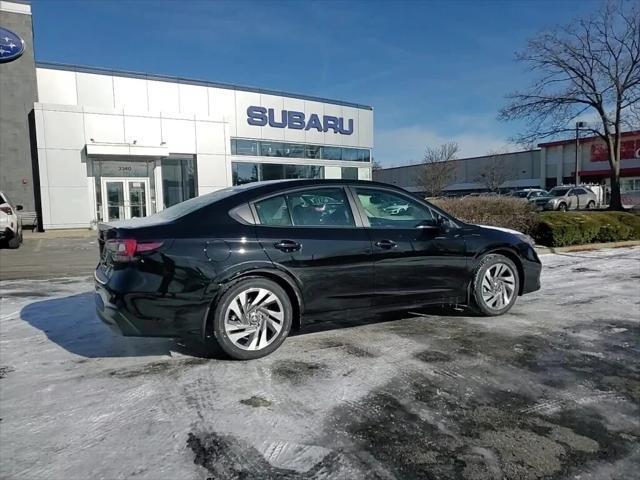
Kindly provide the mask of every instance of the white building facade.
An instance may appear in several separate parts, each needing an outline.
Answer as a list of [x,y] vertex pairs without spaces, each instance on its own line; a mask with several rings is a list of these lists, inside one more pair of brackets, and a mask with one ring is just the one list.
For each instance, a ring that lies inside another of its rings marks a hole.
[[98,222],[145,216],[191,197],[208,193],[229,186],[253,181],[286,178],[348,178],[371,179],[371,150],[373,146],[373,112],[371,107],[298,95],[174,78],[40,63],[36,67],[38,99],[34,106],[43,228],[88,228]]

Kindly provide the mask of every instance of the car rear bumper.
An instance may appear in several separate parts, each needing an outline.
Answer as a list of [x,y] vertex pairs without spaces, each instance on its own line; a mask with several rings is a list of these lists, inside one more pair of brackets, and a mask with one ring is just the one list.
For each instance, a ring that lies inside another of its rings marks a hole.
[[99,266],[95,276],[95,302],[97,315],[109,328],[125,336],[164,337],[186,337],[203,334],[203,324],[210,302],[200,295],[192,296],[180,296],[150,291],[137,291],[133,285],[140,285],[130,273],[115,272],[108,281]]

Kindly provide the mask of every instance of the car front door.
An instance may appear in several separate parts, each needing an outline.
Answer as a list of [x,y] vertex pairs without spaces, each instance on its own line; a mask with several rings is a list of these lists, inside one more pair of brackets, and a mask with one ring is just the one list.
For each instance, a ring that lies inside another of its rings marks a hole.
[[281,269],[290,273],[296,280],[302,292],[306,315],[328,311],[356,309],[370,306],[374,292],[372,250],[371,240],[358,215],[353,215],[352,202],[343,186],[324,186],[284,192],[253,202],[253,208],[257,221],[256,230],[259,241],[272,262]]
[[[429,303],[462,301],[466,295],[466,282],[468,278],[465,241],[460,229],[433,209],[411,197],[395,191],[371,187],[353,187],[352,192],[371,238],[373,249],[375,292],[374,305],[381,307],[396,305],[419,305]],[[445,221],[439,222],[438,216]]]

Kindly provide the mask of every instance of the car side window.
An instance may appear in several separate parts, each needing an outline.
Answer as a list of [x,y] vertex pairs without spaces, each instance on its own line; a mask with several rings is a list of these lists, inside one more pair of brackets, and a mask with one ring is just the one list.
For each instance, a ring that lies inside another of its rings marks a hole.
[[323,227],[355,227],[355,221],[346,194],[342,188],[323,188],[305,190],[281,195],[254,203],[261,224],[272,226],[300,226]]
[[262,225],[277,226],[291,226],[292,222],[286,199],[284,195],[280,195],[278,196],[269,198],[255,203],[255,207],[259,220]]
[[321,189],[306,190],[292,193],[286,195],[294,226],[300,226],[333,227],[355,227],[355,223],[349,202],[343,189],[341,188],[323,188]]
[[431,209],[407,197],[387,191],[363,188],[356,188],[355,190],[358,198],[367,216],[371,227],[382,228],[414,228],[425,221],[435,220]]

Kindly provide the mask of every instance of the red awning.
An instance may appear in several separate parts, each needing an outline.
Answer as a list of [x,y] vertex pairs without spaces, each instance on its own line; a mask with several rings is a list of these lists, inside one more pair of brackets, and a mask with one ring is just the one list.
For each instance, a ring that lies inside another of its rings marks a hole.
[[[580,177],[590,177],[599,176],[610,177],[610,169],[605,169],[603,170],[584,170],[579,172]],[[640,167],[633,168],[625,168],[621,169],[620,174],[621,177],[636,176],[640,176]],[[572,171],[572,175],[574,174]]]

